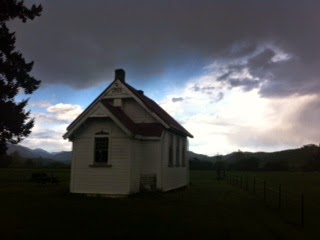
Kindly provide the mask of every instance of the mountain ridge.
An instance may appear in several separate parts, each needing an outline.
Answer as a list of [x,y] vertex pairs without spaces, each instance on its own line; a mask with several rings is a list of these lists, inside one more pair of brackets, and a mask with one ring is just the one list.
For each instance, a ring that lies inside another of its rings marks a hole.
[[24,145],[7,144],[8,149],[7,152],[8,155],[18,155],[21,157],[29,159],[42,158],[49,160],[63,162],[71,162],[71,160],[72,152],[70,151],[52,152],[52,153],[40,148],[33,149],[23,146]]
[[[260,165],[263,165],[271,161],[287,161],[291,164],[298,166],[302,165],[306,162],[314,158],[315,154],[319,151],[320,147],[314,144],[310,144],[294,149],[288,149],[279,151],[271,152],[245,152],[239,151],[230,153],[225,155],[209,156],[202,154],[195,153],[191,151],[187,151],[186,157],[187,156],[189,160],[195,160],[206,161],[214,163],[221,160],[227,163],[233,163],[239,160],[243,159],[254,158],[259,159]],[[18,145],[8,144],[8,155],[18,155],[26,159],[37,159],[42,158],[50,161],[57,161],[65,163],[71,163],[72,151],[51,152],[51,153],[41,148],[31,149],[22,145]]]

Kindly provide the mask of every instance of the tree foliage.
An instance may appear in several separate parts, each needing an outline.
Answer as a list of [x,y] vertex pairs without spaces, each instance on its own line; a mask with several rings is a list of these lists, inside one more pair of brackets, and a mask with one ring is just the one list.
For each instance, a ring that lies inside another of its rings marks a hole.
[[255,157],[247,157],[238,160],[233,163],[229,164],[228,169],[228,170],[245,171],[254,171],[258,170],[259,164],[259,159]]
[[22,89],[25,94],[31,94],[39,87],[40,81],[31,76],[30,72],[33,66],[33,62],[26,62],[21,53],[15,50],[15,41],[16,43],[15,33],[10,31],[7,25],[8,22],[15,19],[19,19],[26,23],[27,19],[31,20],[40,15],[42,11],[42,5],[33,5],[29,8],[25,6],[24,1],[10,0],[0,0],[0,156],[3,156],[7,151],[6,143],[10,142],[15,144],[21,141],[25,137],[29,135],[34,124],[34,119],[30,119],[30,111],[26,111],[25,108],[28,102],[28,98],[18,103],[15,99],[16,96]]
[[309,159],[306,162],[304,166],[304,170],[307,171],[320,171],[320,143],[319,146],[314,145],[313,148],[313,156]]
[[288,171],[289,169],[289,165],[288,161],[282,160],[274,160],[267,162],[264,166],[264,170],[271,171]]
[[215,169],[213,168],[214,164],[212,162],[203,160],[200,160],[196,157],[189,159],[189,166],[190,170],[211,170]]

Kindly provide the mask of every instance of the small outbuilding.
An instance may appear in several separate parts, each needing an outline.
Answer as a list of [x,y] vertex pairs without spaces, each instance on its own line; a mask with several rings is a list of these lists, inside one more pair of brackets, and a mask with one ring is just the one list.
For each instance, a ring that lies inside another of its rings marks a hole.
[[187,186],[189,181],[189,175],[188,162],[186,158],[186,152],[188,145],[188,137],[194,137],[155,102],[146,96],[143,91],[135,89],[125,81],[125,71],[119,68],[115,73],[115,79],[68,127],[64,137],[72,142],[71,184],[70,189],[72,193],[100,194],[113,195],[127,195],[145,190],[150,191],[156,190],[165,191]]

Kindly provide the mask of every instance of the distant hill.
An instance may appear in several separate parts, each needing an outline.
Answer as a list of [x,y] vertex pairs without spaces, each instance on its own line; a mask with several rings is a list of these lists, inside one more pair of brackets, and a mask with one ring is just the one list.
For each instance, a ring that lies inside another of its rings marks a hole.
[[[208,169],[212,169],[217,161],[223,161],[226,165],[231,166],[245,160],[256,160],[258,169],[262,169],[267,165],[271,163],[274,165],[274,163],[285,163],[288,167],[288,169],[306,169],[306,165],[309,170],[320,170],[320,147],[313,144],[309,144],[299,148],[273,152],[244,152],[240,151],[218,156],[209,156],[188,151],[186,155],[191,162],[190,167],[194,166],[194,164],[201,165],[201,168]],[[45,163],[58,162],[65,164],[70,164],[72,156],[72,151],[66,151],[50,153],[40,148],[34,149],[19,145],[8,144],[8,155],[18,155],[25,159],[37,159],[37,162],[41,161]]]
[[19,145],[13,144],[7,144],[8,150],[7,149],[7,154],[10,155],[17,153],[22,157],[27,158],[36,158],[41,156],[35,152],[31,149],[30,148]]
[[61,151],[63,152],[55,153],[54,152],[53,159],[57,161],[67,162],[71,162],[72,154],[72,152],[70,151]]
[[[231,166],[236,167],[246,165],[250,160],[252,165],[254,160],[256,163],[256,169],[266,169],[266,165],[269,168],[278,168],[295,170],[320,170],[320,147],[314,144],[310,144],[296,149],[290,149],[281,151],[271,152],[245,152],[239,151],[224,155],[211,157],[204,155],[192,153],[193,152],[188,153],[189,158],[194,164],[204,166],[204,164],[196,161],[206,161],[211,163],[211,168],[214,168],[214,164],[218,161],[223,161],[226,166]],[[240,161],[242,164],[239,165]]]
[[43,158],[52,158],[52,154],[48,152],[43,149],[39,148],[35,148],[37,149],[31,150],[34,154]]
[[210,157],[206,155],[202,154],[195,153],[191,151],[187,151],[186,155],[188,159],[197,158],[195,159],[202,160],[210,160]]
[[71,151],[66,151],[50,153],[43,149],[39,148],[33,149],[20,145],[11,144],[7,144],[8,149],[7,152],[8,155],[14,155],[18,154],[21,157],[27,159],[36,159],[41,158],[46,160],[47,161],[57,161],[61,162],[70,163],[71,161],[71,155],[72,155]]
[[313,158],[316,152],[320,148],[314,145],[307,145],[300,148],[273,152],[268,153],[266,152],[234,152],[230,154],[223,156],[223,160],[231,162],[238,160],[238,159],[252,157],[257,158],[262,162],[260,163],[265,163],[271,161],[289,161],[292,163],[298,164],[302,164],[306,161]]

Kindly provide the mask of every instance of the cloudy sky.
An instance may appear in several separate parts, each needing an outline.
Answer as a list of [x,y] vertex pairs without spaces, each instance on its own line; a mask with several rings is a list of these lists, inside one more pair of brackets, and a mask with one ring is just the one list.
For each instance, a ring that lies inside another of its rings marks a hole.
[[[190,150],[208,155],[223,154],[238,150],[247,151],[270,151],[297,147],[310,143],[320,143],[319,121],[320,117],[320,2],[308,0],[259,0],[202,0],[122,1],[44,0],[31,2],[41,3],[44,9],[41,17],[27,23],[12,22],[9,27],[16,32],[17,47],[29,61],[35,62],[32,74],[43,82],[41,86],[31,97],[29,106],[36,120],[33,133],[21,144],[33,148],[41,147],[49,151],[70,150],[71,144],[61,138],[68,124],[90,104],[113,80],[114,68],[126,69],[127,82],[155,100],[193,134],[195,138],[190,140]],[[26,97],[21,94],[18,99]]]

